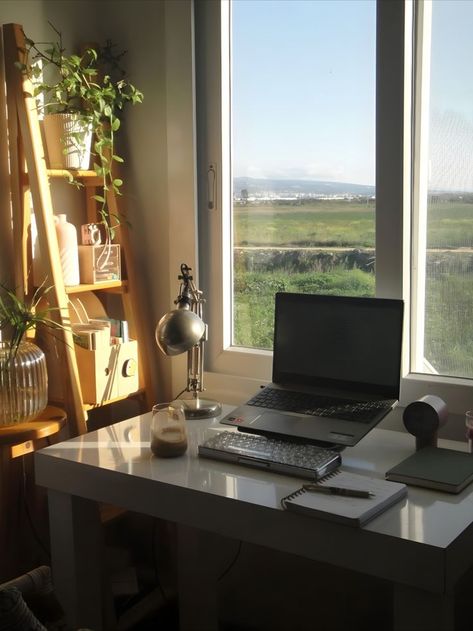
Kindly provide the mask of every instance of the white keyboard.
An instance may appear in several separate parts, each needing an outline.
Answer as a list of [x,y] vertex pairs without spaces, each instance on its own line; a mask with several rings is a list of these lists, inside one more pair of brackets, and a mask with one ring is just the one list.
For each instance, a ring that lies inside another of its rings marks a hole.
[[307,443],[297,443],[241,432],[221,431],[208,438],[203,444],[199,445],[198,451],[200,456],[237,463],[286,474],[317,480],[339,467],[341,463],[341,457],[338,452]]

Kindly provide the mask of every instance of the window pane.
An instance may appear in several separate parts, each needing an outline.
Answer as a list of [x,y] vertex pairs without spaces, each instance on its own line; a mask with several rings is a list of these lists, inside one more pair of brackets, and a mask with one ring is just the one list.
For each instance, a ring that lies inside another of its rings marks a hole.
[[375,231],[375,53],[376,5],[374,1],[253,0],[232,2],[232,160],[233,184],[233,345],[260,348],[272,348],[274,292],[281,291],[328,293],[343,295],[374,295]]
[[430,63],[430,81],[426,91],[430,105],[423,108],[422,114],[429,118],[423,141],[425,148],[423,169],[426,175],[425,200],[420,200],[420,214],[424,205],[426,209],[426,247],[424,267],[425,279],[425,309],[424,338],[419,340],[420,350],[416,370],[451,376],[473,377],[473,128],[473,84],[469,79],[468,67],[473,55],[473,41],[471,37],[473,22],[473,5],[471,1],[436,0],[432,4],[431,24],[426,19],[424,38],[431,34],[431,44],[425,55]]

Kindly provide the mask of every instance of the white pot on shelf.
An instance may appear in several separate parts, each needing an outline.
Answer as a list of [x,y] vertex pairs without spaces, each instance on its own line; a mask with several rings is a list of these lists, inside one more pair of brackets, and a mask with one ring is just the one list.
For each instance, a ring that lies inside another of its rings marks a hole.
[[64,283],[65,286],[73,286],[80,284],[80,275],[78,249],[77,232],[75,226],[67,221],[66,214],[62,213],[54,216],[57,237],[62,270]]
[[90,164],[92,137],[92,129],[90,123],[85,122],[83,118],[75,114],[61,113],[57,114],[44,114],[43,125],[48,167],[52,169],[72,169],[89,170]]

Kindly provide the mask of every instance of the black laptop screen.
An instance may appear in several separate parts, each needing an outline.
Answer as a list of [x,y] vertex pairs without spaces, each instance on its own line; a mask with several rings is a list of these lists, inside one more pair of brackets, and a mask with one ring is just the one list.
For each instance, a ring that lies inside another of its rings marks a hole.
[[403,311],[403,302],[399,300],[329,296],[305,294],[277,293],[276,298],[273,367],[273,382],[283,384],[297,384],[358,390],[397,399],[399,395]]

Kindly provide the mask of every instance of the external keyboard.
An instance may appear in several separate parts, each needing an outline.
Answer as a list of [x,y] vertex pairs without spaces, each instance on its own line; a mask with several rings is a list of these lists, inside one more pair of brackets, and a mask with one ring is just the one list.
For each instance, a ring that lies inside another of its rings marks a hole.
[[200,456],[233,462],[270,470],[280,473],[316,480],[326,475],[337,468],[341,463],[341,455],[337,452],[310,444],[304,443],[297,443],[241,432],[221,431],[215,433],[199,446],[198,451]]
[[388,410],[395,402],[391,400],[376,400],[362,401],[336,398],[323,395],[315,395],[302,392],[282,390],[268,387],[263,389],[246,404],[289,412],[294,412],[308,415],[340,419],[364,423],[370,423],[381,411]]

